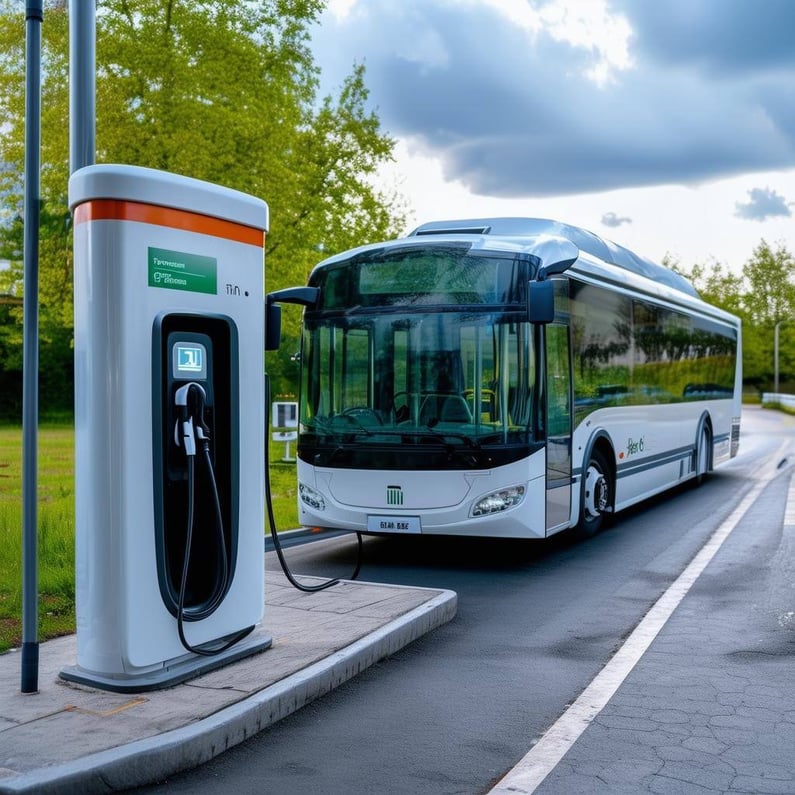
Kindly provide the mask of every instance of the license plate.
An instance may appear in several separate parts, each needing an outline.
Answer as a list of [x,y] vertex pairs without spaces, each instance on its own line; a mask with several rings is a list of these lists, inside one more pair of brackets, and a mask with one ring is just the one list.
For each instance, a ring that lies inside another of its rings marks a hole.
[[368,516],[367,527],[368,532],[379,533],[412,533],[417,534],[421,533],[421,525],[419,517],[405,516]]

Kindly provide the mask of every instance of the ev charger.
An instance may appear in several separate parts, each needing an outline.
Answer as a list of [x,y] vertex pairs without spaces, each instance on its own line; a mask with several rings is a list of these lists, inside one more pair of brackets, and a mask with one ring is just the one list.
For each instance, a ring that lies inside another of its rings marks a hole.
[[61,678],[119,692],[136,692],[170,685],[271,646],[271,638],[258,627],[264,611],[264,559],[265,399],[263,362],[264,340],[264,239],[268,226],[268,206],[258,198],[205,182],[150,169],[119,165],[96,165],[77,170],[69,181],[69,202],[74,224],[77,665],[61,670]]

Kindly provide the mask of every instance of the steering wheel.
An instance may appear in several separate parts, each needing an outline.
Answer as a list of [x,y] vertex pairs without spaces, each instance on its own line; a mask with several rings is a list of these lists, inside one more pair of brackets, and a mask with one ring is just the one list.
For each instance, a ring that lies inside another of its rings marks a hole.
[[369,420],[375,424],[382,425],[383,421],[376,411],[371,408],[363,406],[351,407],[342,411],[339,416],[347,418],[354,422],[358,422],[363,424]]

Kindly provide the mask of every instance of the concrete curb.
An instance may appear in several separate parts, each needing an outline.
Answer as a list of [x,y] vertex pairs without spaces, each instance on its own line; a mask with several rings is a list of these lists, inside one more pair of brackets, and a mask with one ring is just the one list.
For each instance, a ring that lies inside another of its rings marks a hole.
[[0,794],[33,793],[100,793],[149,784],[184,770],[195,768],[273,724],[342,684],[375,663],[398,651],[418,638],[452,619],[457,611],[457,594],[452,591],[443,591],[430,600],[346,647],[247,698],[190,725],[62,764],[45,768],[0,782]]

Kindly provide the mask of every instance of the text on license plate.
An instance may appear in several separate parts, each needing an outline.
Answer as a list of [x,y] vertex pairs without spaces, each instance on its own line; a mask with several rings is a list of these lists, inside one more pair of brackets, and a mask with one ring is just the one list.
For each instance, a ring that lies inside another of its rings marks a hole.
[[405,516],[368,516],[367,527],[368,532],[381,533],[421,533],[421,525],[419,517]]

